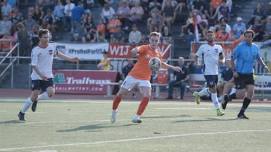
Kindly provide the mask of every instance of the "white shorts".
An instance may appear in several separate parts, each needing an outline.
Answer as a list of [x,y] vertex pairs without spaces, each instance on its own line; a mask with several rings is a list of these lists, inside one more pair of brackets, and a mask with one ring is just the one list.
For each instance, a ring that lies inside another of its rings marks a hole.
[[123,82],[121,86],[121,88],[124,88],[130,91],[131,90],[135,87],[137,86],[140,87],[147,87],[151,88],[151,84],[149,80],[140,80],[128,75]]

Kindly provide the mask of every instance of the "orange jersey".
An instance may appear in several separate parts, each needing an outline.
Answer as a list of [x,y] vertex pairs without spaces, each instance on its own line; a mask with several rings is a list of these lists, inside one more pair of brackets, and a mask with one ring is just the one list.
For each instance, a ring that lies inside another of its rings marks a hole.
[[152,49],[149,45],[143,45],[138,48],[138,51],[139,55],[137,61],[137,62],[133,68],[129,73],[128,75],[129,75],[137,79],[142,80],[150,80],[152,72],[148,64],[150,59],[150,58],[154,57],[158,57],[162,62],[162,57],[161,53],[157,50]]

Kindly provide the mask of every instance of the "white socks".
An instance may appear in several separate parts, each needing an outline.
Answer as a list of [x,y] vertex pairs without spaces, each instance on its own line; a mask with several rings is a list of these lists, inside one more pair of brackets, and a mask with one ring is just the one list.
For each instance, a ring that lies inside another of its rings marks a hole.
[[217,93],[211,93],[211,99],[215,108],[218,109],[220,108],[220,104],[218,100]]
[[41,93],[43,94],[38,95],[37,101],[38,100],[48,100],[49,98],[48,93],[46,92]]
[[32,104],[32,100],[29,98],[27,98],[27,99],[24,103],[21,110],[22,113],[25,113],[29,108]]

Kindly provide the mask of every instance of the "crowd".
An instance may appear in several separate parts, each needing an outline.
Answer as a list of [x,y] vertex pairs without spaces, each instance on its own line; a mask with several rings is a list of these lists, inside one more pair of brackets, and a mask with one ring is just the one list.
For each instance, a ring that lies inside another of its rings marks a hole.
[[[258,4],[250,21],[246,24],[241,17],[235,17],[231,12],[234,1],[230,0],[118,0],[120,1],[107,0],[95,2],[92,0],[38,0],[31,4],[29,0],[22,1],[10,0],[3,0],[1,3],[0,26],[0,38],[9,38],[18,41],[23,41],[26,49],[37,44],[37,29],[42,28],[50,29],[53,40],[65,40],[84,43],[101,42],[113,42],[137,44],[146,42],[148,33],[155,31],[162,32],[163,43],[171,43],[174,36],[189,36],[194,40],[202,40],[206,35],[206,31],[213,30],[216,36],[216,41],[229,41],[238,39],[243,32],[249,28],[255,31],[256,34],[255,41],[261,41],[270,39],[271,27],[271,22],[270,9],[268,5]],[[61,37],[64,33],[69,33],[68,36]],[[21,55],[29,55],[29,51],[24,53]],[[22,5],[22,3],[29,4],[34,5]],[[21,36],[17,36],[20,30]]]

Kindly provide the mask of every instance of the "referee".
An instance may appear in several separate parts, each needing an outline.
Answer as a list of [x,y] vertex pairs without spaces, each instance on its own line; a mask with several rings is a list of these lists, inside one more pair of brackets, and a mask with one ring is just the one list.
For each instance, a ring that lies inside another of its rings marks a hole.
[[[243,104],[238,115],[236,116],[240,119],[248,119],[248,118],[245,114],[245,112],[249,105],[252,99],[254,92],[254,86],[253,69],[253,65],[254,67],[256,61],[258,61],[268,72],[269,70],[268,68],[260,56],[259,49],[257,45],[252,42],[255,35],[254,31],[250,30],[247,30],[244,34],[245,40],[238,45],[234,50],[231,61],[233,69],[231,70],[235,71],[233,73],[235,80],[236,86],[241,88],[245,88],[246,92],[246,95],[243,101]],[[227,105],[227,102],[222,103]]]

